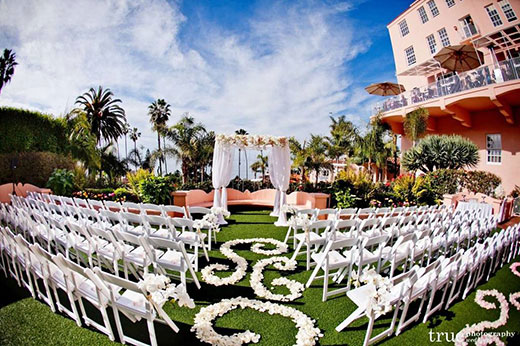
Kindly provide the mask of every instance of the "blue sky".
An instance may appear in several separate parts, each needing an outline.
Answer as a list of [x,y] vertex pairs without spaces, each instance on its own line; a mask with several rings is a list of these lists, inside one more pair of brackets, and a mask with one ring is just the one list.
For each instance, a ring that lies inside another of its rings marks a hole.
[[393,57],[386,25],[410,5],[411,1],[352,0],[342,1],[244,1],[189,0],[181,1],[151,0],[78,0],[71,3],[63,0],[28,1],[0,0],[0,48],[13,48],[17,54],[19,65],[11,83],[1,92],[0,104],[22,107],[60,115],[73,108],[76,97],[90,88],[99,85],[110,88],[121,99],[131,125],[139,127],[144,135],[138,143],[153,148],[156,144],[148,122],[147,107],[154,99],[165,98],[172,106],[171,125],[187,112],[216,132],[229,133],[243,127],[251,133],[294,136],[303,140],[311,133],[326,134],[329,123],[328,116],[344,114],[359,126],[364,126],[370,114],[371,107],[380,97],[367,95],[363,88],[370,83],[395,79]]

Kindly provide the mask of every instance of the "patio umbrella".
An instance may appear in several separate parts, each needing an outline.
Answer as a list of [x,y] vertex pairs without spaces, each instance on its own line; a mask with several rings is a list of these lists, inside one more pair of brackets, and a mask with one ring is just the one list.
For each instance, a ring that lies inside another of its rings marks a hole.
[[400,84],[389,82],[381,82],[383,83],[378,83],[372,84],[366,87],[365,89],[369,94],[384,96],[397,95],[405,91],[405,88]]
[[434,57],[439,62],[442,67],[452,71],[462,72],[474,69],[481,65],[481,61],[483,61],[483,54],[475,49],[473,45],[456,45],[454,46],[448,46],[441,49]]

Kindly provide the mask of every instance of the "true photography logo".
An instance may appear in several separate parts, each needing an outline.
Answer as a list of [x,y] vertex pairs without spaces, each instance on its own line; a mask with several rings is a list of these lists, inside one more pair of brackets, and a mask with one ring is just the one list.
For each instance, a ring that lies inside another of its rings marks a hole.
[[430,343],[448,343],[459,344],[476,343],[478,339],[485,340],[494,340],[498,339],[503,340],[514,337],[518,333],[515,331],[505,331],[495,332],[491,331],[485,332],[472,332],[461,334],[463,333],[451,332],[437,332],[429,331],[429,339]]

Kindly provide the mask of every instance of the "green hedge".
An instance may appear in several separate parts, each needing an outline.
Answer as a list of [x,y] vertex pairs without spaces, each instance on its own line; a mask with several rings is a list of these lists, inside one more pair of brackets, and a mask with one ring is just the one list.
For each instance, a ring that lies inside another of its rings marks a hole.
[[56,118],[38,112],[8,107],[0,107],[0,153],[25,152],[50,152],[62,154],[67,154],[69,150],[65,119],[61,118]]
[[[16,182],[29,183],[41,187],[45,187],[50,176],[56,168],[72,170],[74,166],[73,161],[71,157],[49,152],[27,152],[21,153],[0,154],[0,184],[13,182],[13,178]],[[13,176],[13,172],[11,169],[11,161],[14,157],[18,159],[18,164]]]

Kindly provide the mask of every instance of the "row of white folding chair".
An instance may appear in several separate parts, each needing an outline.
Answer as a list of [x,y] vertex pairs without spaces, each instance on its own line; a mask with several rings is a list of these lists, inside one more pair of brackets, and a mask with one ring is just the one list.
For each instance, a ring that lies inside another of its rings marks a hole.
[[[106,231],[98,227],[97,223],[80,223],[86,220],[67,220],[59,222],[54,219],[47,220],[36,212],[33,216],[39,221],[40,225],[34,224],[31,228],[40,230],[36,236],[43,239],[49,253],[53,247],[55,252],[59,252],[58,244],[63,249],[65,256],[69,259],[69,248],[74,248],[78,263],[81,258],[78,254],[83,253],[87,255],[89,266],[93,266],[93,255],[97,253],[98,265],[102,265],[99,260],[104,259],[108,260],[103,263],[113,267],[115,273],[118,269],[118,261],[122,259],[125,276],[127,278],[129,269],[137,276],[136,269],[140,268],[146,272],[149,264],[154,264],[157,270],[163,270],[150,258],[157,259],[164,264],[165,259],[158,254],[144,253],[146,249],[142,248],[142,241],[149,239],[144,237],[140,240],[134,235],[114,229]],[[172,262],[173,267],[168,269],[179,269],[180,280],[185,283],[185,272],[189,269],[197,286],[200,286],[190,264],[198,265],[196,257],[185,253],[184,245],[178,241],[162,242],[171,245],[166,251],[169,258],[177,260]],[[117,232],[117,238],[111,234]],[[150,263],[144,258],[150,259]],[[176,251],[177,255],[172,254]]]
[[[173,331],[178,332],[178,328],[161,307],[147,298],[147,293],[140,289],[135,283],[102,271],[98,267],[91,269],[82,267],[67,259],[60,254],[52,255],[38,245],[30,245],[20,235],[16,236],[8,230],[1,228],[0,241],[2,245],[7,243],[12,256],[12,264],[18,271],[12,274],[18,281],[27,280],[25,285],[33,295],[37,292],[39,297],[43,300],[55,311],[55,304],[59,311],[68,315],[81,327],[83,318],[85,325],[94,327],[106,335],[114,342],[115,337],[107,312],[108,305],[112,307],[119,337],[122,342],[137,345],[146,345],[147,343],[134,339],[124,334],[120,318],[120,311],[133,322],[144,318],[147,322],[151,345],[157,345],[155,333],[154,322],[159,322],[169,325]],[[102,325],[89,316],[84,306],[84,300],[88,301],[100,311],[103,321]],[[58,289],[62,290],[67,295],[70,308],[66,307],[61,300]],[[43,281],[45,292],[40,292],[38,280]],[[54,294],[54,299],[51,293],[51,288]],[[80,308],[78,312],[76,301]]]

